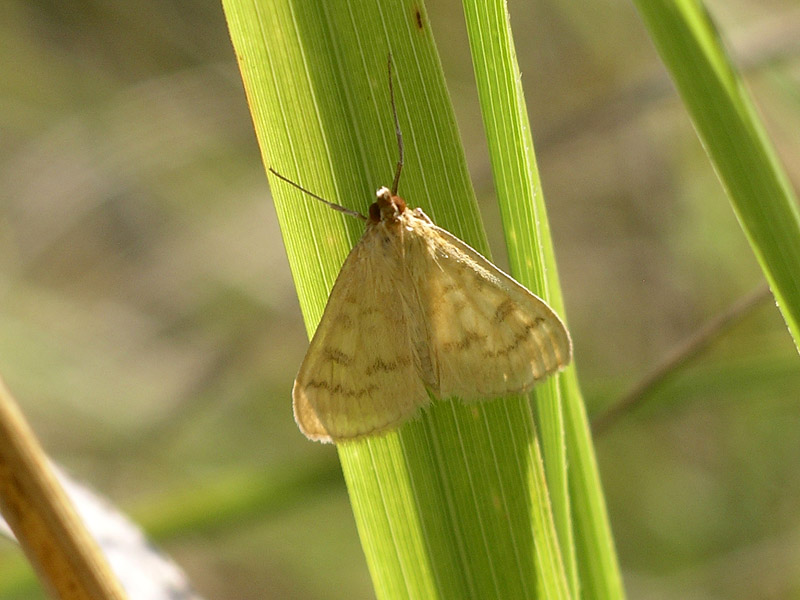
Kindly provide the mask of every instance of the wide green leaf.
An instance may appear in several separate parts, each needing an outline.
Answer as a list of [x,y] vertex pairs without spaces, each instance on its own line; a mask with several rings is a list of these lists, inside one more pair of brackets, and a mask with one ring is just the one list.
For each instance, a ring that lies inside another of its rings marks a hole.
[[[420,3],[354,0],[330,4],[295,0],[223,1],[265,164],[329,200],[365,213],[377,186],[390,183],[397,155],[387,81],[387,55],[393,55],[399,120],[406,140],[406,164],[399,191],[412,206],[421,206],[432,219],[482,252],[488,251],[427,17]],[[378,598],[496,598],[567,597],[567,585],[558,551],[530,408],[526,398],[511,398],[468,406],[450,401],[435,402],[420,418],[385,436],[337,446],[366,557]],[[361,232],[362,223],[335,212],[275,178],[271,187],[308,332],[314,331],[341,263]]]

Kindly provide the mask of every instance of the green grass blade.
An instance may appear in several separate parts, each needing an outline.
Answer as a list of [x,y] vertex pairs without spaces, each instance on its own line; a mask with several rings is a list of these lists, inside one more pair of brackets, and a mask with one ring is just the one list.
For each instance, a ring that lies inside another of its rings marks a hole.
[[722,181],[740,223],[763,270],[796,345],[800,344],[800,217],[797,206],[797,199],[764,131],[748,93],[725,52],[719,36],[702,4],[694,0],[637,0],[636,5],[688,109],[697,131]]
[[[494,177],[504,225],[512,273],[522,282],[547,299],[561,315],[564,311],[554,255],[520,79],[505,3],[501,1],[463,0]],[[562,550],[573,595],[578,597],[578,589],[586,598],[619,598],[623,596],[621,580],[583,403],[574,368],[570,367],[560,378],[560,385],[553,381],[537,388],[534,395],[538,426],[541,433],[547,476]],[[573,536],[573,510],[579,536]],[[577,557],[580,557],[580,586],[578,580]]]
[[[546,272],[555,275],[555,264],[547,264],[542,246],[551,244],[543,205],[535,203],[534,197],[541,192],[533,152],[527,152],[531,147],[523,95],[519,86],[519,73],[505,3],[501,1],[463,0],[464,8],[482,111],[499,203],[505,232],[511,272],[518,280],[546,299],[551,301]],[[573,596],[577,596],[578,585],[567,478],[566,451],[560,389],[554,378],[537,387],[534,395],[538,416],[537,425],[540,431],[545,468],[561,549]]]
[[[377,186],[391,181],[396,155],[386,71],[387,52],[391,50],[395,67],[398,111],[406,142],[406,165],[399,191],[414,206],[420,206],[439,224],[483,252],[488,250],[425,11],[418,2],[350,0],[334,4],[288,0],[224,0],[223,4],[243,78],[265,164],[334,202],[365,212]],[[567,589],[554,541],[552,522],[530,409],[525,398],[508,399],[470,406],[438,402],[420,418],[385,436],[337,447],[366,557],[378,598],[496,598],[567,597]],[[364,227],[277,181],[272,181],[274,200],[309,333],[316,327],[339,267]],[[520,490],[535,490],[534,497]]]

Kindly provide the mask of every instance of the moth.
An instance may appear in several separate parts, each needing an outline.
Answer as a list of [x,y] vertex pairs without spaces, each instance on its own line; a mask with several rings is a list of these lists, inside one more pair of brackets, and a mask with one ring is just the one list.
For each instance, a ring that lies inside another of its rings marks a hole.
[[367,221],[365,233],[346,259],[335,282],[322,317],[295,380],[292,392],[295,421],[308,439],[324,442],[343,442],[388,432],[416,415],[435,398],[457,397],[465,401],[488,399],[526,392],[542,379],[564,368],[571,361],[572,343],[565,325],[547,304],[460,239],[434,224],[420,208],[410,209],[397,192],[403,161],[403,144],[394,99],[389,61],[389,85],[400,157],[391,189],[381,186],[367,216],[332,203],[312,193],[270,168],[273,175],[332,207]]

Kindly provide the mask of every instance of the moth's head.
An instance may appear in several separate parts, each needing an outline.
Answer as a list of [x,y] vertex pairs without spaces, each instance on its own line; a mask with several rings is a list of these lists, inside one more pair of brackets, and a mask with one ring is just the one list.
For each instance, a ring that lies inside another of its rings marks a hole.
[[401,197],[392,194],[388,187],[380,187],[376,193],[376,201],[369,207],[369,221],[375,223],[383,221],[396,221],[399,217],[406,209],[406,203]]

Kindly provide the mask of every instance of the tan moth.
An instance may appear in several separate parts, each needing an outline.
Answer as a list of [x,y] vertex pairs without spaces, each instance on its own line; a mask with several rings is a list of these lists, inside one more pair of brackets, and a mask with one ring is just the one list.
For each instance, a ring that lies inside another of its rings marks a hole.
[[556,313],[543,301],[458,238],[434,224],[420,208],[410,209],[396,193],[403,162],[403,145],[393,95],[390,60],[389,85],[400,156],[392,188],[381,187],[367,217],[324,200],[272,170],[272,174],[334,208],[366,220],[365,232],[342,266],[292,389],[294,415],[301,432],[313,441],[342,442],[388,432],[419,413],[432,399],[458,397],[466,401],[488,399],[525,392],[540,380],[568,365],[572,351],[570,336]]

